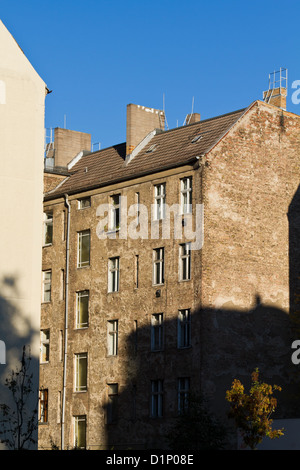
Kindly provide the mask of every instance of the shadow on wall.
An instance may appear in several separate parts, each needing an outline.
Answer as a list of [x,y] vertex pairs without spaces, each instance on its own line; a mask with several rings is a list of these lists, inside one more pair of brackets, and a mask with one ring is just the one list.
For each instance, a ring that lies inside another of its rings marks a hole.
[[[256,367],[260,372],[260,380],[282,386],[282,391],[278,396],[278,408],[275,417],[280,418],[300,417],[299,400],[299,369],[291,361],[292,354],[291,345],[295,335],[289,316],[285,312],[271,306],[261,304],[258,295],[252,309],[247,311],[202,308],[194,311],[191,316],[191,346],[178,350],[178,322],[173,320],[164,322],[164,342],[162,351],[151,351],[151,326],[142,328],[128,337],[124,345],[120,344],[120,350],[126,358],[126,367],[123,376],[128,378],[126,385],[119,384],[116,422],[107,425],[107,447],[117,449],[168,449],[166,436],[178,415],[178,405],[185,385],[196,395],[201,390],[207,402],[207,408],[232,432],[229,447],[234,448],[236,444],[236,434],[227,416],[229,406],[225,399],[226,390],[230,389],[233,380],[238,377],[246,387],[250,384],[251,374]],[[163,402],[163,417],[155,416],[151,417],[151,413],[157,413],[158,387],[161,380]],[[112,415],[113,402],[106,404],[106,413]]]
[[290,287],[290,313],[300,333],[300,319],[299,321],[300,313],[300,185],[292,200],[288,211],[289,233],[289,261],[290,281],[289,283]]
[[[9,406],[13,406],[11,393],[4,384],[6,379],[13,368],[19,367],[22,356],[23,346],[30,346],[33,342],[33,338],[37,333],[32,327],[28,319],[24,318],[16,300],[20,298],[17,285],[17,279],[13,277],[3,277],[0,281],[0,340],[4,342],[5,346],[5,364],[0,364],[0,404],[5,404]],[[38,379],[39,375],[38,370],[38,359],[32,355],[31,360],[30,372],[33,373],[33,383],[34,393],[28,406],[32,409],[36,408],[38,393]],[[33,437],[37,440],[37,432]],[[35,446],[30,448],[37,448]]]
[[[287,217],[289,226],[289,274],[290,308],[289,314],[271,305],[262,304],[258,294],[253,301],[253,307],[248,310],[198,308],[191,314],[191,346],[179,350],[177,346],[178,330],[178,321],[166,321],[164,325],[164,343],[162,351],[151,352],[151,327],[141,328],[127,339],[123,352],[127,357],[125,375],[129,381],[119,390],[118,401],[118,422],[107,425],[107,448],[125,448],[160,449],[167,448],[166,435],[178,414],[179,379],[189,378],[190,391],[197,393],[201,390],[207,400],[209,409],[228,426],[229,422],[227,415],[229,406],[225,399],[226,390],[230,389],[233,380],[238,377],[246,387],[250,385],[251,374],[256,367],[260,372],[260,380],[281,386],[282,390],[278,396],[278,408],[273,418],[281,419],[300,418],[299,394],[300,366],[292,362],[293,351],[292,344],[294,340],[300,340],[300,188],[299,186],[289,206]],[[151,417],[152,401],[152,383],[162,380],[163,394],[163,417]],[[230,445],[233,449],[236,444],[236,433]],[[107,407],[108,413],[113,404],[109,403]]]

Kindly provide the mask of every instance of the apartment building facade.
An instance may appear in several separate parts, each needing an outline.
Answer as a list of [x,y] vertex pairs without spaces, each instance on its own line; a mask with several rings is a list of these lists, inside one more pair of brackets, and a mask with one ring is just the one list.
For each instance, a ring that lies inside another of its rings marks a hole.
[[[291,261],[288,254],[292,236],[289,230],[288,209],[299,184],[299,117],[269,103],[256,101],[247,108],[203,121],[195,114],[188,117],[188,125],[165,131],[163,111],[129,104],[127,110],[127,142],[93,153],[79,153],[66,163],[67,176],[51,188],[44,196],[45,234],[43,251],[39,431],[39,449],[47,449],[54,445],[60,448],[115,449],[150,449],[167,447],[166,436],[170,427],[187,405],[189,393],[204,393],[212,403],[213,410],[226,420],[225,392],[235,377],[248,377],[256,366],[290,392],[294,371],[290,359],[291,313],[298,309],[290,300]],[[282,414],[287,417],[296,413],[291,401],[284,400]]]

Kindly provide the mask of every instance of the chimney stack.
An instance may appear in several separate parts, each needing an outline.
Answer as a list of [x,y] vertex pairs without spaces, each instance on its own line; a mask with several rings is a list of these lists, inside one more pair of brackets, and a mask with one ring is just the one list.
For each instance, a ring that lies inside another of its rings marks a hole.
[[281,109],[286,110],[287,83],[288,79],[288,72],[286,68],[279,67],[280,69],[269,74],[269,89],[263,93],[263,99],[265,102],[278,107]]
[[197,122],[200,122],[200,114],[198,113],[191,113],[193,114],[188,114],[186,118],[186,123],[187,125],[190,124]]
[[127,106],[126,151],[126,155],[129,155],[133,150],[149,133],[155,129],[165,130],[165,116],[164,111],[133,104],[128,104]]
[[[46,145],[48,149],[45,163],[46,167],[61,167],[66,168],[68,164],[76,155],[82,151],[91,152],[91,134],[75,131],[70,130],[63,128],[54,128],[54,142]],[[51,159],[53,163],[50,165]],[[49,161],[49,165],[46,163]]]
[[280,88],[270,89],[264,92],[263,95],[263,99],[265,102],[278,107],[284,110],[286,110],[286,100],[287,92],[286,88]]

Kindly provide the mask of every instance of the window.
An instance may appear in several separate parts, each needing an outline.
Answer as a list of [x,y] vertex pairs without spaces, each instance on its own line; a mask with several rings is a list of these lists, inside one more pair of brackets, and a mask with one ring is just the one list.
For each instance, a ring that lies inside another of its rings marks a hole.
[[136,223],[137,221],[137,226],[140,222],[140,194],[141,193],[137,192],[135,194],[135,201],[137,217]]
[[61,406],[61,401],[62,403],[61,396],[61,391],[58,391],[57,398],[57,416],[56,420],[57,424],[60,424],[61,422],[62,413]]
[[188,177],[186,178],[181,179],[181,208],[182,214],[187,214],[192,212],[192,177]]
[[120,228],[121,214],[121,194],[117,194],[110,197],[111,210],[110,215],[110,230],[117,230]]
[[50,330],[48,329],[46,330],[42,330],[41,333],[41,358],[40,356],[41,363],[45,363],[49,362],[49,358],[50,338]]
[[179,414],[183,414],[188,408],[188,403],[190,388],[190,379],[188,378],[179,378],[178,381],[178,412]]
[[80,267],[84,267],[89,265],[90,263],[90,232],[89,230],[85,230],[78,233],[78,262],[77,266]]
[[112,321],[108,321],[108,355],[117,355],[118,351],[118,320],[114,320]]
[[191,278],[191,251],[190,247],[191,245],[190,243],[186,243],[181,245],[180,244],[179,250],[180,248],[179,269],[179,277],[180,281],[190,280]]
[[65,274],[64,269],[61,269],[60,274],[60,300],[64,300],[65,294]]
[[190,346],[191,344],[191,318],[190,309],[185,309],[183,310],[179,310],[178,321],[178,348],[185,348]]
[[137,353],[138,347],[138,321],[136,320],[134,320],[133,335],[134,333],[133,340],[133,349],[135,354]]
[[47,270],[49,271],[43,271],[43,299],[42,297],[43,302],[50,302],[51,300],[51,284],[52,274],[51,270]]
[[86,416],[82,415],[83,416],[75,416],[74,419],[74,447],[78,449],[85,449],[86,447]]
[[50,245],[52,244],[53,236],[53,213],[52,211],[48,211],[44,213],[44,219],[43,242],[44,246]]
[[162,417],[163,415],[163,381],[161,380],[155,380],[151,381],[151,417],[156,418]]
[[119,385],[116,383],[106,385],[108,386],[108,395],[107,414],[107,423],[110,424],[116,423],[118,419],[118,386]]
[[163,314],[161,313],[159,314],[153,314],[151,320],[151,350],[153,351],[162,350],[163,348]]
[[119,291],[119,257],[109,258],[108,271],[108,292],[115,292]]
[[83,209],[87,208],[91,206],[91,198],[89,197],[86,197],[78,199],[78,209]]
[[39,392],[39,417],[40,423],[44,423],[48,422],[48,389],[41,389]]
[[89,291],[85,290],[86,291],[81,291],[76,294],[76,328],[84,328],[88,326],[89,303]]
[[153,281],[154,285],[161,284],[165,283],[164,282],[164,248],[159,248],[154,250],[153,255]]
[[75,354],[75,390],[76,392],[85,391],[87,390],[87,353],[81,353],[79,354]]
[[139,255],[135,255],[135,288],[138,288],[139,286]]
[[64,348],[63,339],[64,339],[63,330],[59,330],[58,347],[59,360],[62,361],[63,359]]
[[160,220],[165,218],[165,205],[166,201],[165,192],[165,183],[154,186],[156,187],[155,188],[155,195],[154,193],[155,201],[154,205],[155,211],[155,218],[156,220]]

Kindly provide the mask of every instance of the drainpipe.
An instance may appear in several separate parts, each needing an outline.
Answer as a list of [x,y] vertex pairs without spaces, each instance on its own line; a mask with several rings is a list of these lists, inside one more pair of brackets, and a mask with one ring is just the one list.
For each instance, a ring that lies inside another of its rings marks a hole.
[[62,407],[62,412],[61,435],[61,450],[64,450],[64,438],[65,416],[66,387],[67,361],[67,354],[68,332],[68,298],[69,276],[69,243],[70,221],[70,205],[68,200],[68,196],[69,195],[65,194],[65,204],[67,207],[67,219],[66,242],[66,267],[65,290],[65,307],[64,344],[63,372],[63,384]]

